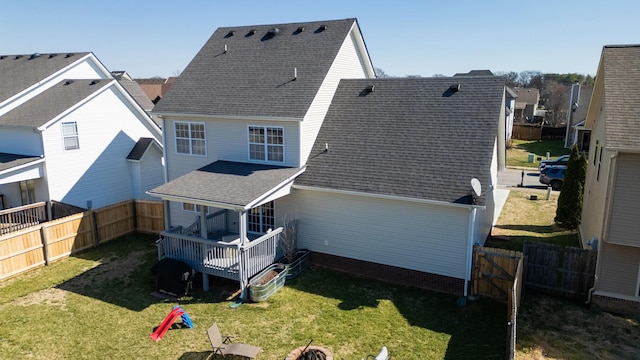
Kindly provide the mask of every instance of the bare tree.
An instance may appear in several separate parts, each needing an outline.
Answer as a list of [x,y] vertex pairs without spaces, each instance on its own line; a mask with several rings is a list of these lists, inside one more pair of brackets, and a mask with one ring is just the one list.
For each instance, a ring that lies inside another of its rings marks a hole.
[[550,82],[546,84],[543,93],[544,101],[547,111],[545,118],[549,125],[554,127],[559,125],[566,120],[567,115],[568,101],[566,95],[569,88],[568,86],[555,82]]

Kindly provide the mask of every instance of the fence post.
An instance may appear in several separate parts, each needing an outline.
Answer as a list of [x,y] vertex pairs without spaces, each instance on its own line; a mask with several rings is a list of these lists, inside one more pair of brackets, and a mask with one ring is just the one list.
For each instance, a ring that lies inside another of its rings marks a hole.
[[98,246],[100,242],[99,239],[98,226],[97,221],[94,210],[88,210],[89,214],[89,219],[91,223],[92,233],[93,231],[94,237],[95,245]]
[[46,227],[45,225],[41,225],[40,230],[41,240],[43,245],[43,249],[44,255],[45,265],[49,265],[49,256],[50,258],[48,243],[48,238],[47,234]]
[[132,204],[133,222],[133,230],[136,231],[138,230],[137,211],[137,201],[136,199],[132,199]]

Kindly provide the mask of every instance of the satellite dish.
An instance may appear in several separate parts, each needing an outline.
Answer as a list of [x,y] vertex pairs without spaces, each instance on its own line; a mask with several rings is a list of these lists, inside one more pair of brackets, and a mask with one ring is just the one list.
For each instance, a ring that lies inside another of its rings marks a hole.
[[481,185],[480,181],[476,178],[472,178],[470,182],[471,184],[471,186],[476,196],[479,197],[482,195],[481,190]]

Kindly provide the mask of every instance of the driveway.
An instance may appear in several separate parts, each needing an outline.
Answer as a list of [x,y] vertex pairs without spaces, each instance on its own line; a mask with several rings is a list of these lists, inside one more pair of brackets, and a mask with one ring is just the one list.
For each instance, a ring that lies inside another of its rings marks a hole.
[[540,174],[538,170],[534,168],[521,168],[517,169],[510,168],[498,172],[498,187],[505,188],[520,188],[531,189],[546,190],[547,186],[539,182],[539,176]]

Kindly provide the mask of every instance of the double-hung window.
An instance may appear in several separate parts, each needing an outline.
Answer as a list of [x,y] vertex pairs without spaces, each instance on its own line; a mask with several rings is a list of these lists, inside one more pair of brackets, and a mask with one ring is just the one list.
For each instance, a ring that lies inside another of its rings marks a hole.
[[282,127],[249,126],[249,159],[273,162],[284,162],[284,131]]
[[74,150],[79,149],[79,142],[77,124],[76,122],[62,122],[62,131],[64,147],[65,150]]
[[206,148],[205,127],[205,123],[189,122],[175,122],[176,152],[180,154],[202,155],[206,155]]

